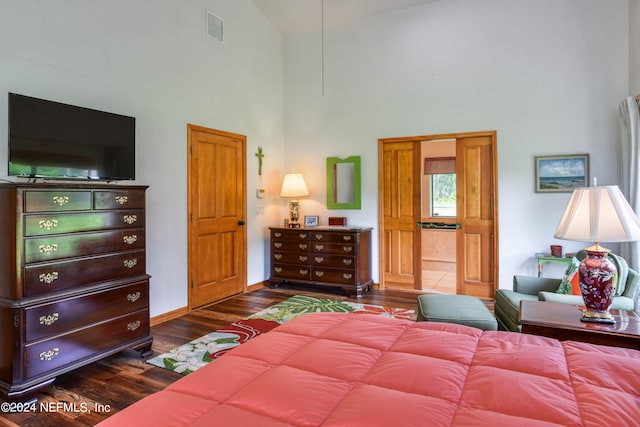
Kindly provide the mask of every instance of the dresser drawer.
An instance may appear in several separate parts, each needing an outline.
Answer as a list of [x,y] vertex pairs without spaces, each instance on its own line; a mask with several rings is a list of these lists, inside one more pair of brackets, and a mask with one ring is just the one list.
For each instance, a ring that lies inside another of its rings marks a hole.
[[357,236],[352,233],[326,232],[318,231],[312,231],[310,238],[311,242],[324,242],[347,243],[355,243]]
[[48,261],[65,258],[87,256],[127,250],[145,248],[145,233],[143,229],[120,230],[90,233],[81,233],[70,235],[65,235],[24,239],[25,250],[25,263]]
[[272,267],[272,276],[286,279],[297,280],[309,280],[310,276],[311,268],[308,266],[301,266],[278,264],[274,264]]
[[135,284],[78,297],[61,300],[54,303],[29,308],[25,310],[25,341],[27,342],[59,334],[107,319],[118,317],[136,311],[148,308],[148,282],[140,282]]
[[98,283],[110,280],[145,274],[146,268],[144,249],[135,251],[130,251],[96,257],[61,261],[53,263],[34,264],[28,265],[24,268],[24,296],[32,296],[79,286]]
[[28,379],[71,363],[75,363],[83,359],[130,341],[149,335],[149,311],[145,309],[128,315],[90,326],[62,335],[25,345],[25,356],[24,375]]
[[284,251],[299,252],[301,251],[306,252],[310,248],[310,244],[305,241],[271,241],[272,251]]
[[308,231],[291,229],[292,230],[272,230],[271,240],[276,240],[301,241],[305,241],[309,239],[310,234]]
[[91,191],[74,191],[64,190],[62,191],[24,191],[24,212],[64,211],[91,210]]
[[351,268],[351,269],[355,268],[355,258],[351,256],[347,256],[333,255],[318,253],[314,253],[309,256],[311,265],[318,266],[331,267],[347,269]]
[[76,213],[39,215],[26,215],[24,219],[26,237],[98,230],[107,229],[144,227],[145,218],[144,211],[136,210],[129,211],[109,212]]
[[352,244],[322,243],[312,242],[309,249],[313,252],[327,254],[352,255],[356,254],[355,253],[356,246]]
[[314,267],[311,273],[311,280],[321,282],[328,282],[340,284],[356,284],[356,273],[352,270],[346,270],[322,268],[318,268]]
[[310,257],[307,253],[293,252],[272,252],[272,260],[274,263],[297,264],[305,265],[309,264]]
[[124,190],[114,190],[96,191],[94,195],[94,209],[98,210],[111,209],[141,209],[145,207],[145,195],[144,191],[136,190]]

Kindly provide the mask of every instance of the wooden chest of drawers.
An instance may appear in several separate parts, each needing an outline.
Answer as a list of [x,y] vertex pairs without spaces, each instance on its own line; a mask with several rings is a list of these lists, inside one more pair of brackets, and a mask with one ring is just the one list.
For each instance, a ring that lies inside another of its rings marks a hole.
[[54,381],[56,376],[125,349],[137,350],[146,355],[150,352],[152,340],[149,321],[149,277],[146,273],[145,240],[145,186],[131,186],[83,184],[0,184],[0,388],[9,398],[25,398]]
[[295,229],[278,227],[271,227],[270,231],[271,267],[270,284],[274,286],[290,282],[343,288],[349,295],[361,298],[363,290],[370,290],[372,284],[371,271],[371,228],[327,227],[319,227]]

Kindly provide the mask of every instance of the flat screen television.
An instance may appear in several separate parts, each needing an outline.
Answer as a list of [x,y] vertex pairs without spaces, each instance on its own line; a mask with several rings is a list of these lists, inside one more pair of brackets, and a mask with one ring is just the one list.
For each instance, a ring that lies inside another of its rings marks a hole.
[[135,180],[135,118],[131,117],[17,94],[9,92],[8,101],[8,126],[9,130],[8,147],[8,175],[15,176],[37,178],[97,180],[107,181],[128,180]]

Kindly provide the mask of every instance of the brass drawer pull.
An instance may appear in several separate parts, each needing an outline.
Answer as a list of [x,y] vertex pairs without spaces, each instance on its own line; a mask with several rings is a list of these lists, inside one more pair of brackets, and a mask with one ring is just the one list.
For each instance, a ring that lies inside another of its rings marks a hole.
[[59,273],[55,271],[53,271],[54,272],[40,274],[39,277],[39,281],[42,283],[50,284],[54,281],[58,279],[59,275]]
[[347,241],[351,241],[352,240],[352,236],[348,235],[343,235],[343,240]]
[[57,251],[58,247],[58,245],[56,244],[52,244],[50,245],[39,245],[39,247],[38,248],[40,253],[49,254],[50,254]]
[[39,318],[39,322],[41,325],[50,326],[54,323],[59,319],[59,313],[53,313],[47,316],[42,316]]
[[128,224],[130,225],[136,222],[137,220],[137,215],[124,215],[123,217],[123,221]]
[[137,235],[127,235],[123,236],[123,241],[129,245],[130,245],[136,242],[137,240]]
[[58,225],[58,221],[54,219],[52,220],[40,220],[39,222],[39,226],[41,229],[48,230],[52,230],[52,229],[57,227]]
[[125,195],[117,195],[119,196],[115,196],[115,200],[118,204],[123,205],[128,202],[128,197]]
[[349,246],[343,246],[343,251],[349,253],[353,250],[353,248]]
[[137,265],[137,259],[128,259],[123,261],[123,265],[127,268],[131,269]]
[[322,250],[324,247],[324,245],[315,245],[315,249],[318,250]]
[[127,329],[130,331],[134,331],[138,329],[140,327],[141,323],[140,321],[134,321],[136,322],[132,322],[127,325]]
[[347,265],[351,265],[353,261],[352,260],[347,258],[348,259],[343,259],[343,264],[349,266]]
[[136,292],[127,295],[127,300],[130,302],[136,302],[141,297],[141,293],[140,292]]
[[317,263],[323,263],[324,259],[323,257],[316,257],[314,258],[316,262]]
[[352,274],[347,273],[343,273],[343,278],[348,280],[352,278],[353,277]]
[[306,262],[308,258],[306,255],[301,255],[300,257],[299,255],[299,260],[303,262]]
[[324,272],[322,271],[316,271],[315,274],[317,277],[322,277],[324,274]]
[[52,199],[53,203],[58,205],[61,206],[62,206],[68,203],[69,201],[69,197],[67,196],[53,196]]
[[301,239],[305,239],[307,238],[307,234],[306,233],[303,233],[299,234],[299,236]]
[[283,254],[275,254],[273,255],[274,259],[279,260],[281,260],[283,256],[281,255]]
[[274,267],[274,271],[278,273],[281,273],[282,272],[282,268],[280,267]]
[[299,271],[301,275],[306,275],[308,274],[308,270],[304,269],[300,269]]
[[307,249],[308,245],[306,244],[299,244],[299,248],[304,250]]
[[323,234],[316,234],[315,236],[317,240],[322,240],[323,238]]
[[43,361],[50,361],[59,354],[59,348],[56,347],[46,352],[41,352],[39,356],[40,360]]
[[282,243],[278,242],[274,242],[274,247],[279,248],[283,247],[282,246]]
[[282,235],[282,233],[280,232],[274,232],[274,237],[280,238]]

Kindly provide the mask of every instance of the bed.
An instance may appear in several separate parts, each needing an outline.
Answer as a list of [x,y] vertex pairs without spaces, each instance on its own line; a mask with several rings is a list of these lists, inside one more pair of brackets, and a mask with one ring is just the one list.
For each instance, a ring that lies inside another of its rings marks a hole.
[[317,313],[299,317],[234,349],[206,366],[106,419],[100,426],[388,426],[552,426],[637,426],[640,419],[640,351],[593,345],[502,331],[485,332],[466,326],[445,323],[417,322],[364,314]]

